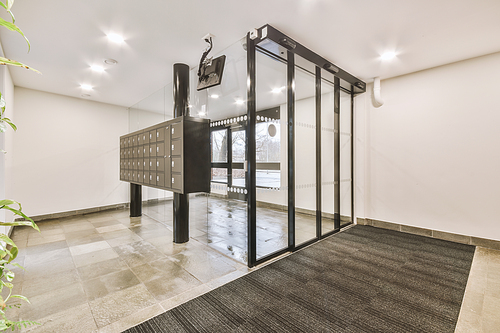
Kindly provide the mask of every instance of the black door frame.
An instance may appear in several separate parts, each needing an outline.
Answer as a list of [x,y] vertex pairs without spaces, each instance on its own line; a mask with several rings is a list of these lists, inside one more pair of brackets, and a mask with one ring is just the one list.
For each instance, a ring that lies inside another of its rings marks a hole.
[[[351,95],[351,119],[350,127],[351,133],[351,224],[354,218],[353,136],[353,125],[354,95],[366,92],[366,83],[350,74],[269,25],[266,25],[248,34],[246,39],[247,57],[247,114],[248,118],[246,135],[247,145],[247,185],[248,191],[247,212],[248,224],[247,228],[248,266],[252,267],[276,257],[284,253],[297,250],[339,231],[340,225],[340,90],[345,91]],[[256,56],[257,48],[274,55],[285,60],[287,64],[287,94],[288,182],[288,247],[257,259],[256,246],[256,149],[255,135],[256,115]],[[309,61],[315,65],[316,69],[314,73],[316,85],[316,167],[316,237],[307,242],[295,245],[295,126],[294,122],[295,102],[295,54]],[[334,168],[334,230],[326,234],[321,233],[322,210],[321,202],[321,77],[322,69],[334,74],[334,94],[335,98],[334,119],[334,143],[335,147]],[[272,47],[266,48],[266,40],[274,41],[273,45],[277,44],[286,49],[286,55],[277,53]]]

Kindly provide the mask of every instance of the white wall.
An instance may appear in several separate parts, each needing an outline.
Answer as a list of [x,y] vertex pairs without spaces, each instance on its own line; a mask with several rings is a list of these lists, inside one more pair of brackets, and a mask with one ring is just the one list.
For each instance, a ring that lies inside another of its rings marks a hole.
[[15,120],[18,130],[14,135],[6,163],[6,196],[21,202],[25,213],[33,216],[95,207],[128,202],[128,184],[119,180],[119,136],[128,133],[128,111],[122,107],[16,87],[15,92]]
[[[3,115],[15,122],[14,115],[14,85],[9,70],[7,66],[0,66],[0,90],[6,103],[5,114]],[[6,161],[6,155],[0,152],[0,199],[7,199],[5,188],[6,177],[5,173]],[[10,143],[13,132],[12,127],[8,126],[7,132],[3,133],[0,133],[0,148],[8,152],[11,146]],[[0,221],[12,221],[13,214],[4,210],[0,210]],[[0,233],[8,234],[11,227],[0,226]],[[3,52],[0,45],[0,51],[3,55]],[[11,200],[16,198],[7,198]]]
[[500,130],[500,111],[498,81],[500,74],[500,52],[387,80],[382,81],[382,94],[385,104],[377,109],[372,106],[370,96],[358,97],[356,103],[356,136],[357,216],[490,239],[500,240],[500,171]]

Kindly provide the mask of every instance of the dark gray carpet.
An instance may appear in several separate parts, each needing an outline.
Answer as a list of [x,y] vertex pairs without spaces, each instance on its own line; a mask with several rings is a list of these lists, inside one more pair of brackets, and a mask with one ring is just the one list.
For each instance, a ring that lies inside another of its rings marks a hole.
[[475,248],[471,246],[366,226],[355,226],[313,245],[166,312],[126,331],[130,333],[141,332],[402,332],[454,332]]

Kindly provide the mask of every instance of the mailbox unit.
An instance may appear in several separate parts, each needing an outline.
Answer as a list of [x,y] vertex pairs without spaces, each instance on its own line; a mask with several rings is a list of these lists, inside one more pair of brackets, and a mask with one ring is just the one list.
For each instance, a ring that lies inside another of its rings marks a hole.
[[210,191],[210,143],[209,120],[205,119],[182,116],[120,137],[120,180],[175,192],[183,194]]

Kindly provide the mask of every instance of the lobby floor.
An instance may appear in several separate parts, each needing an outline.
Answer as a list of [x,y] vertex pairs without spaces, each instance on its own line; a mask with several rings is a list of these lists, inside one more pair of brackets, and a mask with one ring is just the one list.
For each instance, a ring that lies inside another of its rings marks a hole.
[[[25,267],[26,271],[16,269],[14,293],[29,297],[31,304],[24,303],[21,308],[9,310],[10,317],[37,321],[43,325],[27,327],[23,332],[120,332],[188,300],[252,271],[243,263],[246,259],[246,241],[244,236],[246,220],[246,207],[236,202],[221,200],[209,200],[205,197],[193,199],[190,209],[190,242],[183,244],[173,244],[171,204],[159,203],[143,207],[143,217],[130,219],[128,210],[117,210],[39,222],[41,234],[28,227],[16,228],[11,236],[20,249],[20,255],[16,261]],[[456,332],[498,332],[500,307],[500,251],[477,247],[458,323]],[[282,215],[259,207],[262,244],[279,244],[282,232]],[[306,223],[299,228],[308,229]]]

